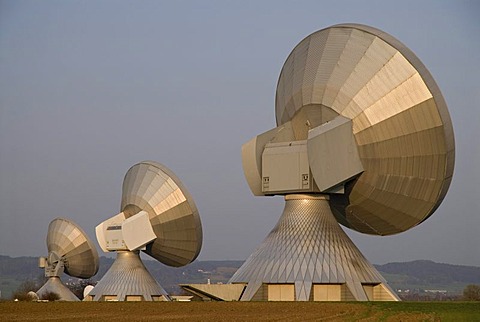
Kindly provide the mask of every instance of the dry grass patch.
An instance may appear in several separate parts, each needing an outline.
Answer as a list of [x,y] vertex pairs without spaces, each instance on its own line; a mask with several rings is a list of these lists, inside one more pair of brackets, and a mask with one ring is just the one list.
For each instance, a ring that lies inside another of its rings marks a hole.
[[0,302],[0,321],[119,321],[225,321],[229,322],[244,321],[378,321],[427,321],[462,320],[462,316],[476,316],[478,303],[466,304],[455,307],[454,303],[449,307],[444,304],[412,303],[340,303],[286,302],[189,302],[183,303],[175,302],[59,302],[39,303],[29,302]]

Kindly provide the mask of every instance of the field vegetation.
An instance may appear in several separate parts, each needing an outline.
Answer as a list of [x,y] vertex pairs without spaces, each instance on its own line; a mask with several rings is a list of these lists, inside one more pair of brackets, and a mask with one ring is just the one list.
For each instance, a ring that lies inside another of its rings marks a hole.
[[374,302],[336,303],[314,302],[142,302],[23,302],[4,301],[0,303],[0,321],[140,321],[242,321],[415,321],[480,321],[480,306],[478,302]]

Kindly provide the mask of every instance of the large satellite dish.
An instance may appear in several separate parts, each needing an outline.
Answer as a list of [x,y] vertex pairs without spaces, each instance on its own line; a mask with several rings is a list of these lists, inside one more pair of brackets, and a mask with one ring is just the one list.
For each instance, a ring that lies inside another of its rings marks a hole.
[[240,300],[399,300],[383,278],[358,250],[336,222],[362,233],[377,235],[390,235],[408,230],[430,217],[445,197],[452,178],[454,166],[454,134],[447,107],[438,87],[427,69],[407,47],[385,32],[364,25],[342,24],[323,29],[308,36],[295,47],[283,66],[277,86],[275,107],[277,127],[254,138],[242,147],[243,168],[249,185],[255,195],[285,195],[285,210],[278,224],[263,243],[229,281],[247,285]]
[[86,300],[105,301],[154,301],[171,300],[166,291],[158,284],[145,267],[139,256],[140,250],[166,265],[177,267],[186,265],[195,260],[201,250],[202,240],[202,230],[199,214],[192,197],[174,173],[159,163],[151,161],[145,161],[130,167],[124,179],[120,213],[98,225],[96,229],[97,239],[104,252],[117,252],[117,258],[107,273],[88,294]]
[[84,279],[90,278],[96,274],[99,268],[99,262],[97,250],[93,244],[82,229],[70,220],[63,218],[56,218],[49,224],[47,240],[48,257],[40,257],[39,262],[39,266],[45,269],[45,276],[49,278],[46,283],[36,292],[40,298],[50,292],[58,294],[61,300],[68,301],[80,301],[60,280],[60,276],[64,273],[71,276]]

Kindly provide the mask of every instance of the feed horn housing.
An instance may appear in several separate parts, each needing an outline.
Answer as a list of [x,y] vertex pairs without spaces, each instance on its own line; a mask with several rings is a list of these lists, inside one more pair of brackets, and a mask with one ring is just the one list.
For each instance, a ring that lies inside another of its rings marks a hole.
[[364,171],[353,134],[353,127],[352,120],[342,116],[336,117],[312,129],[309,119],[305,121],[306,140],[297,139],[291,121],[271,130],[259,135],[242,146],[242,153],[245,175],[252,191],[256,196],[267,195],[283,195],[295,193],[344,193],[344,184],[358,176]]

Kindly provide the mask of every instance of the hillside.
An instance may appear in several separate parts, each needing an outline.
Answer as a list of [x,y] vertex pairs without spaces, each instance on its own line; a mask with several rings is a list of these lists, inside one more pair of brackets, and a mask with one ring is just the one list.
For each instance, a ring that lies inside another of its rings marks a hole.
[[426,290],[431,293],[446,291],[451,294],[461,294],[466,285],[471,284],[480,284],[480,267],[447,264],[443,263],[438,263],[427,260],[417,260],[417,261],[398,263],[390,263],[382,265],[374,265],[387,280],[394,290],[410,290],[410,292],[419,292]]
[[[241,265],[244,261],[197,261],[184,267],[176,268],[170,267],[153,260],[148,260],[144,259],[143,261],[146,267],[164,289],[171,294],[177,294],[182,292],[179,283],[207,283],[208,279],[213,283],[225,283]],[[38,258],[34,257],[12,257],[0,255],[0,299],[6,299],[10,298],[12,294],[24,280],[32,280],[43,281],[44,271],[38,267]],[[100,259],[100,268],[98,273],[89,280],[93,283],[101,279],[113,263],[114,259],[102,256]],[[61,281],[74,283],[78,282],[79,279],[64,275]]]
[[480,267],[467,266],[438,263],[427,260],[417,260],[417,261],[398,263],[390,263],[383,265],[375,265],[378,270],[386,273],[407,275],[412,278],[413,281],[422,281],[433,284],[444,283],[450,283],[453,281],[461,282],[471,284],[479,283],[480,271]]
[[[395,291],[399,290],[399,295],[426,293],[436,293],[452,295],[460,295],[467,284],[480,284],[480,267],[445,264],[424,260],[399,263],[390,263],[383,265],[375,265]],[[146,267],[162,286],[171,294],[177,294],[182,292],[178,285],[180,283],[207,283],[208,279],[212,283],[226,283],[244,261],[197,261],[184,267],[174,268],[166,266],[156,261],[144,259]],[[0,298],[10,298],[12,293],[24,280],[36,280],[41,281],[43,277],[43,270],[38,267],[38,260],[34,257],[18,257],[0,256]],[[100,257],[100,269],[96,276],[92,277],[90,282],[94,283],[100,279],[112,265],[114,258]],[[78,282],[78,279],[63,275],[62,280],[66,282]]]

